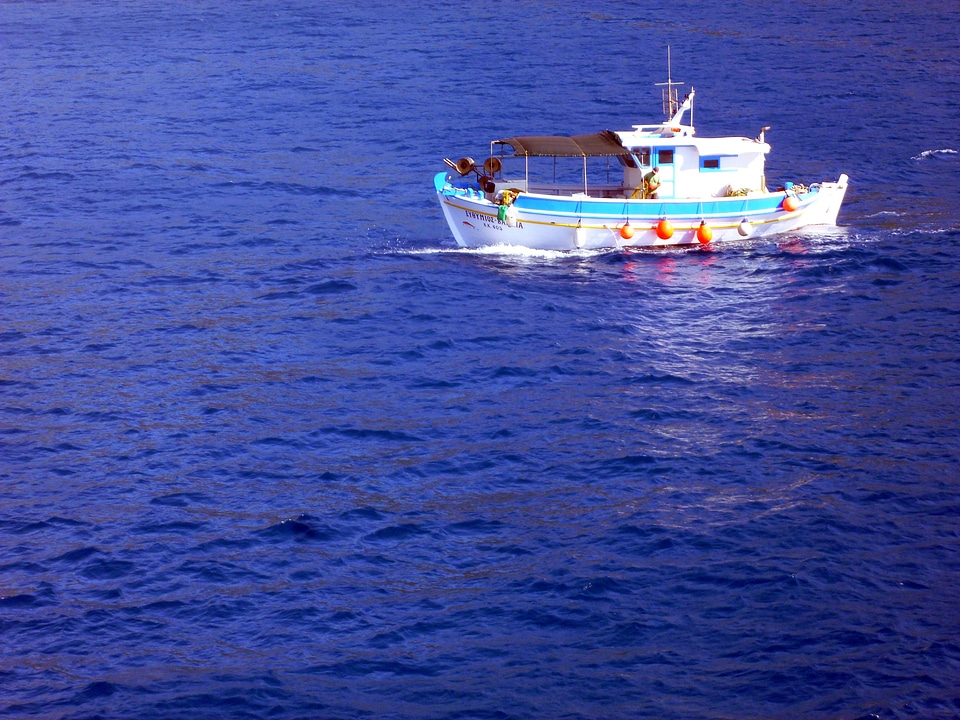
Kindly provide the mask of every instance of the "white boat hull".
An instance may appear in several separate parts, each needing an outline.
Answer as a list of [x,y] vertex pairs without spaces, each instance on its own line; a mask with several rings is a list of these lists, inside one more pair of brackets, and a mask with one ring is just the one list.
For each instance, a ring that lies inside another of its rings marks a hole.
[[[823,183],[798,196],[799,205],[793,210],[783,209],[786,192],[757,194],[741,197],[690,199],[640,200],[544,195],[523,192],[510,207],[501,208],[475,186],[440,172],[435,178],[435,185],[445,218],[458,245],[470,248],[494,245],[508,245],[540,250],[567,250],[686,245],[765,237],[816,225],[834,225],[847,188],[848,177],[842,174],[838,181]],[[657,227],[664,218],[672,225],[672,235],[662,226]],[[701,232],[701,223],[710,229],[709,233]]]

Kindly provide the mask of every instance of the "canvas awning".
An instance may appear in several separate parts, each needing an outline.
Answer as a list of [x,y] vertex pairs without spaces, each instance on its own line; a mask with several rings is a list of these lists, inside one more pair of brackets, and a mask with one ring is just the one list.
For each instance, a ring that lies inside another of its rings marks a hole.
[[577,157],[618,156],[630,155],[630,151],[623,146],[615,133],[608,130],[600,133],[574,136],[526,136],[495,140],[494,144],[511,145],[516,156]]

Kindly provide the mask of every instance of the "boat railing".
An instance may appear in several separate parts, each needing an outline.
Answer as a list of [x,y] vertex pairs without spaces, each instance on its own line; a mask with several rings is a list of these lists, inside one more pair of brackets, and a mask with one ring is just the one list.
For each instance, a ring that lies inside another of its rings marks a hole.
[[631,192],[633,188],[626,188],[622,183],[612,184],[590,184],[585,195],[583,183],[539,183],[529,182],[526,188],[527,192],[544,195],[563,196],[584,196],[598,198],[623,198]]

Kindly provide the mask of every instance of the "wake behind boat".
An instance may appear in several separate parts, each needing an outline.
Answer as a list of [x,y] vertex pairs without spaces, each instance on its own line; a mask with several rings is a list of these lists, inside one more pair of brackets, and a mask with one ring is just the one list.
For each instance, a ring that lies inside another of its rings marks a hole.
[[[574,136],[519,136],[491,141],[489,157],[479,166],[469,157],[444,161],[452,172],[444,171],[435,175],[435,186],[445,218],[459,246],[513,245],[542,250],[564,250],[695,244],[774,235],[814,225],[835,225],[849,179],[843,173],[836,182],[788,183],[772,192],[766,187],[765,158],[770,149],[764,138],[765,126],[754,140],[744,137],[696,138],[692,121],[694,89],[681,102],[670,72],[663,93],[665,122],[635,126],[630,130]],[[610,183],[610,166],[614,163],[623,171],[617,181]],[[594,166],[606,162],[606,177]],[[692,120],[687,125],[682,119],[688,111]]]

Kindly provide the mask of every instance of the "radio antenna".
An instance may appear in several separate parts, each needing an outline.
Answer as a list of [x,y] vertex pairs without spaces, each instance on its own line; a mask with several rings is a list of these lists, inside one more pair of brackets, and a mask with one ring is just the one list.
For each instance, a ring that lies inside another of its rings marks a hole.
[[668,44],[667,50],[668,60],[668,81],[665,83],[657,83],[654,85],[664,87],[662,94],[663,111],[668,119],[672,118],[679,109],[679,104],[678,90],[674,87],[684,84],[679,81],[672,81],[672,74],[671,48]]

